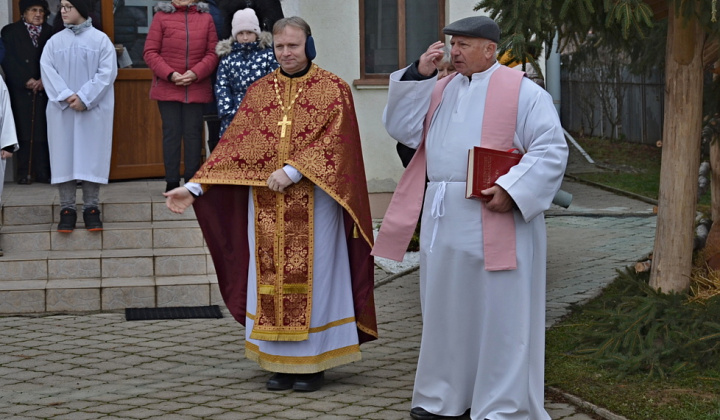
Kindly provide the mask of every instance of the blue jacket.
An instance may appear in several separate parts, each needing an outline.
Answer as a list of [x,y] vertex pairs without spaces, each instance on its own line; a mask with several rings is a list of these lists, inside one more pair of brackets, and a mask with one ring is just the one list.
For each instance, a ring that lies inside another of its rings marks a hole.
[[215,86],[215,93],[219,116],[221,120],[220,135],[222,135],[230,124],[238,109],[248,87],[254,82],[279,67],[274,55],[270,40],[270,33],[263,32],[260,40],[250,43],[239,43],[231,39],[219,42],[216,48],[216,52],[220,58]]

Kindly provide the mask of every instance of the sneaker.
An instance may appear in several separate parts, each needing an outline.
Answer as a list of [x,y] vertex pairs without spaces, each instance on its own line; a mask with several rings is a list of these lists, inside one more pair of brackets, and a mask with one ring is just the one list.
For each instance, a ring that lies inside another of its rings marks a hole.
[[61,210],[60,215],[60,219],[57,230],[58,232],[67,233],[71,233],[74,229],[76,224],[77,216],[76,210],[67,208]]
[[83,217],[85,228],[89,231],[103,231],[103,225],[100,219],[100,210],[96,207],[92,207],[84,209],[83,213]]

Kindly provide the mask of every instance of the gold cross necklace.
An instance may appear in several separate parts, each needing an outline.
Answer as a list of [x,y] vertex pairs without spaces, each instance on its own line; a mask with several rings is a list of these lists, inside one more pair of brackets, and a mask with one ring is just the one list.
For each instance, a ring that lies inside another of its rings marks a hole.
[[281,138],[284,138],[286,134],[286,128],[288,128],[292,125],[292,121],[287,118],[288,113],[292,108],[296,100],[299,96],[302,91],[302,87],[298,87],[298,90],[295,96],[287,107],[284,106],[279,90],[277,76],[274,76],[274,86],[277,100],[283,112],[283,119],[276,124],[281,127]]

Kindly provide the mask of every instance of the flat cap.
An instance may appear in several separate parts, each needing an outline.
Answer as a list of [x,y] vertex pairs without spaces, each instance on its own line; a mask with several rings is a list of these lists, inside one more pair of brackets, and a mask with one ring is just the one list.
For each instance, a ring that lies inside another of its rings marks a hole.
[[464,36],[488,39],[499,44],[500,34],[500,29],[496,22],[487,16],[472,16],[454,22],[448,25],[443,30],[444,35],[453,35]]

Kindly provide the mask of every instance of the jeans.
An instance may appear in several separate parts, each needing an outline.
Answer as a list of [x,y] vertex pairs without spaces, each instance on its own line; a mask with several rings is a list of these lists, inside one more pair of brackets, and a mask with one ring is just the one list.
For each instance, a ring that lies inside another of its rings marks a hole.
[[[76,194],[77,184],[76,180],[72,180],[63,183],[57,184],[59,189],[60,203],[61,209],[71,209],[76,210]],[[82,181],[83,201],[83,209],[96,208],[99,206],[99,196],[100,184],[84,180]]]

